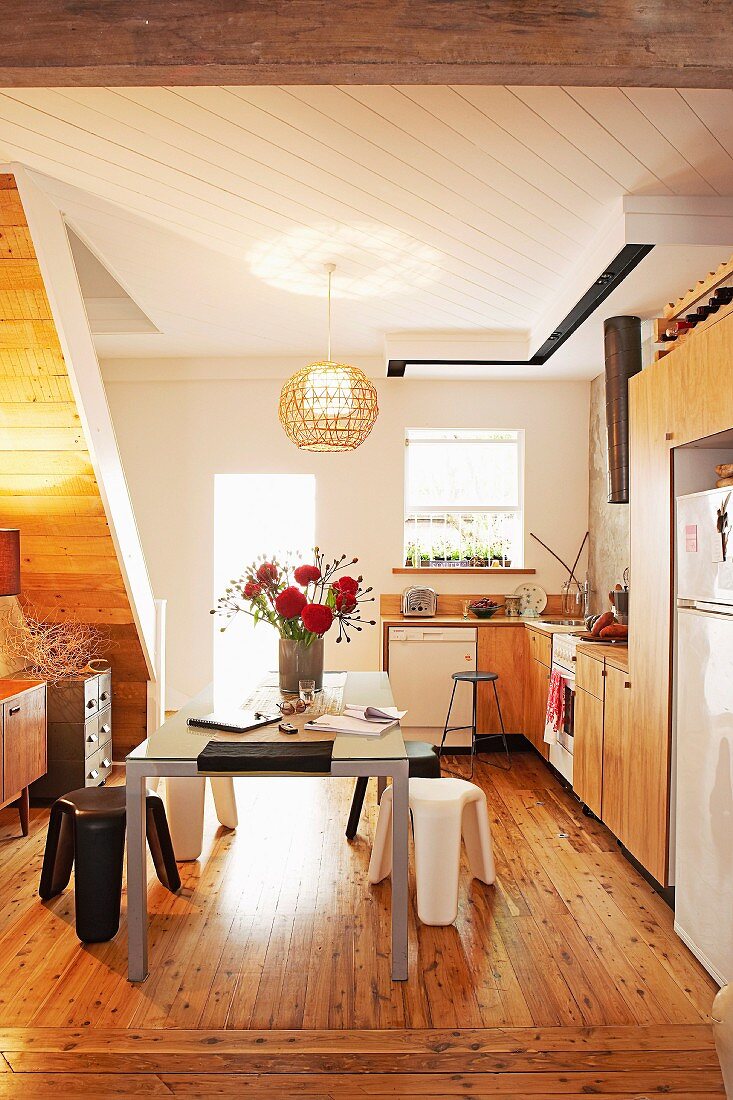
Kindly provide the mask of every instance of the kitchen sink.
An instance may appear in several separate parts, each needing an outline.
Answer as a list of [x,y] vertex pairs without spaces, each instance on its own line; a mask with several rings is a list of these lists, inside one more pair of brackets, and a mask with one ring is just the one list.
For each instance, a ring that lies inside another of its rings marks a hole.
[[585,623],[584,619],[573,619],[551,618],[539,619],[534,621],[538,623],[544,623],[549,625],[576,626],[584,627]]

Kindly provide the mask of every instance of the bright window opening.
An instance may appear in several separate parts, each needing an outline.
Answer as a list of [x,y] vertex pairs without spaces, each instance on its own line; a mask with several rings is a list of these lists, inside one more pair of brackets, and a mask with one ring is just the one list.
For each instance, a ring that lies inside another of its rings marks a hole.
[[[232,578],[240,576],[246,566],[262,554],[282,557],[290,553],[304,556],[308,561],[315,542],[315,477],[311,475],[259,475],[224,474],[215,476],[214,555],[214,598],[221,593]],[[214,677],[216,706],[239,705],[264,674],[278,667],[278,634],[268,623],[260,623],[256,628],[248,615],[236,616],[223,634],[220,629],[222,622],[214,616]]]
[[406,446],[404,542],[405,564],[409,566],[489,566],[492,561],[500,561],[505,567],[523,568],[523,432],[518,430],[420,430],[407,430]]

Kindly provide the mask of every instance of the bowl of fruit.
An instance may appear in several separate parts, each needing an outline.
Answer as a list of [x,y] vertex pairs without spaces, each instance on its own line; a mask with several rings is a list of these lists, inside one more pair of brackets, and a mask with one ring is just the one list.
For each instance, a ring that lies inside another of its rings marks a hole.
[[469,611],[478,618],[483,619],[490,619],[500,608],[500,604],[488,597],[483,598],[475,601],[469,605]]

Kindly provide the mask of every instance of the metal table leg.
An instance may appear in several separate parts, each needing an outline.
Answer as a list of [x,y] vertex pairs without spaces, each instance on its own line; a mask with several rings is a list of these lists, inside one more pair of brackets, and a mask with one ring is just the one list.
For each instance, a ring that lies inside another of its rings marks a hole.
[[392,763],[393,795],[392,865],[392,980],[403,981],[408,979],[408,846],[409,824],[409,763],[406,759]]
[[128,970],[128,980],[135,982],[143,981],[148,974],[147,862],[146,839],[146,778],[139,765],[128,761],[126,772],[127,875]]

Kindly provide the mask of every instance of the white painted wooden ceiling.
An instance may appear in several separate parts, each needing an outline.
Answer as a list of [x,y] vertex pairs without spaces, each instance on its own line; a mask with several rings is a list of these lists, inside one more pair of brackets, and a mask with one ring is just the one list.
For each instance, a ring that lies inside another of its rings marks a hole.
[[37,172],[75,229],[161,332],[97,336],[101,356],[225,356],[266,357],[322,355],[325,349],[324,262],[335,261],[334,352],[338,357],[379,356],[387,333],[526,330],[565,284],[603,226],[613,202],[625,194],[702,196],[733,195],[733,92],[699,90],[467,87],[12,89],[0,93],[0,160],[24,162]]

